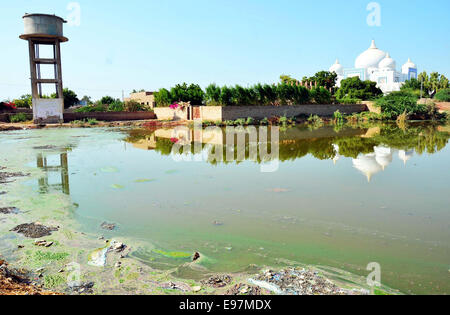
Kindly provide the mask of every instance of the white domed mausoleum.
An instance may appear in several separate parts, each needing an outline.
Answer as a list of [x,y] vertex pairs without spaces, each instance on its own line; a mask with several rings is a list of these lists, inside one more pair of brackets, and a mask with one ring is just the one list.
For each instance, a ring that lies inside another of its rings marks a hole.
[[337,86],[339,87],[342,80],[351,77],[358,77],[362,80],[368,80],[376,82],[378,87],[385,93],[396,91],[399,91],[404,82],[413,78],[417,79],[417,66],[409,59],[402,67],[401,72],[397,72],[395,60],[387,53],[377,48],[374,41],[372,41],[371,46],[356,58],[354,68],[345,68],[340,64],[338,60],[330,67],[329,71],[334,72],[338,75]]

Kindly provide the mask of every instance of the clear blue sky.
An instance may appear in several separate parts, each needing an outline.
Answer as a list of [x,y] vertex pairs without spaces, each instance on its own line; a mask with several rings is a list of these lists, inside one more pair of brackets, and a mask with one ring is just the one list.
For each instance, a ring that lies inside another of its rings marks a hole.
[[[277,82],[280,74],[289,74],[298,78],[328,69],[338,56],[344,67],[353,67],[356,56],[369,47],[371,39],[375,39],[379,48],[389,52],[396,61],[399,69],[409,56],[418,66],[420,71],[436,71],[450,76],[450,18],[450,0],[378,0],[381,7],[381,27],[369,27],[366,21],[369,12],[365,9],[371,0],[190,0],[134,0],[129,1],[107,0],[79,0],[81,11],[81,26],[65,26],[65,34],[70,41],[62,45],[64,86],[74,90],[79,96],[90,95],[95,99],[107,94],[120,98],[124,89],[126,95],[133,89],[155,90],[182,82],[197,83],[204,87],[210,83],[247,85],[259,82]],[[70,1],[56,0],[16,0],[1,2],[0,99],[11,98],[30,92],[27,43],[17,38],[23,31],[23,13],[51,13],[67,18],[70,13],[66,8]]]

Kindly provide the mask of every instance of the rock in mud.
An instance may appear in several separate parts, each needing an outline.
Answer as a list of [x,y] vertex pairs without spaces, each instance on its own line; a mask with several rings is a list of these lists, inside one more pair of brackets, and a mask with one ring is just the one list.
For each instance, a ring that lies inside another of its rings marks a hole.
[[201,281],[201,283],[203,283],[205,285],[216,288],[221,288],[226,286],[231,283],[232,279],[231,276],[227,275],[215,275],[206,280]]
[[262,295],[261,288],[260,288],[256,286],[252,286],[245,284],[241,283],[234,286],[228,290],[226,291],[225,295],[252,295],[250,296],[257,295]]
[[113,223],[110,223],[104,222],[101,224],[101,228],[105,230],[109,230],[111,231],[115,229],[116,227],[117,226]]
[[93,292],[94,282],[86,282],[88,283],[83,283],[78,285],[76,284],[69,284],[69,288],[73,293],[82,294],[92,294]]
[[22,224],[17,226],[10,231],[16,232],[20,234],[22,234],[26,237],[31,238],[40,238],[46,236],[50,236],[54,231],[58,231],[58,227],[47,227],[39,223],[31,223],[27,224]]
[[113,243],[111,245],[111,250],[112,250],[118,253],[123,251],[126,247],[126,245],[122,243],[113,241]]
[[3,208],[0,208],[0,214],[15,214],[19,213],[19,209],[18,209],[14,207],[7,207]]
[[183,292],[187,292],[191,291],[191,288],[188,284],[180,282],[170,282],[166,283],[163,283],[160,288],[174,290],[178,290]]
[[193,261],[198,261],[196,260],[200,259],[200,253],[196,252],[195,252],[193,257]]

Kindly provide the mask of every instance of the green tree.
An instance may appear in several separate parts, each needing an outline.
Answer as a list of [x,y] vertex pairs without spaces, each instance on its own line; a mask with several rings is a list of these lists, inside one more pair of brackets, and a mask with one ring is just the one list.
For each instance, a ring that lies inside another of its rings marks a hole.
[[358,77],[351,77],[341,81],[341,86],[338,90],[336,94],[336,98],[340,101],[347,99],[370,100],[375,99],[383,94],[383,93],[380,89],[376,87],[376,82],[370,81],[369,80],[363,81]]
[[[71,107],[79,103],[79,100],[76,93],[73,91],[67,88],[65,88],[63,89],[64,107],[67,108]],[[51,98],[56,98],[56,93],[55,93],[51,95]]]
[[314,76],[309,78],[308,81],[317,82],[318,87],[324,87],[328,89],[336,87],[337,75],[335,72],[323,71],[319,71],[321,72],[317,72]]
[[220,100],[221,88],[217,86],[217,85],[213,83],[208,86],[205,91],[205,97],[207,105],[211,105],[213,106],[220,105]]
[[21,108],[32,108],[32,98],[31,94],[24,94],[26,95],[22,95],[19,99],[16,99],[12,102],[16,104],[16,107]]
[[100,99],[100,103],[104,105],[109,105],[116,101],[113,97],[109,96],[105,96]]
[[156,105],[158,107],[166,107],[172,104],[172,98],[169,91],[166,89],[163,88],[154,94]]
[[280,76],[281,83],[284,84],[295,84],[299,81],[297,79],[293,78],[289,75],[284,75],[284,74]]

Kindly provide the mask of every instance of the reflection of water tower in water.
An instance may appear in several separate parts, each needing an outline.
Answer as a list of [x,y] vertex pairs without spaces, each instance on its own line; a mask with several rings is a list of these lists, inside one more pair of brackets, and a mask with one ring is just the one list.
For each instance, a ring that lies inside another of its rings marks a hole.
[[[25,14],[24,18],[25,31],[19,38],[28,41],[30,65],[32,94],[33,116],[35,123],[57,123],[63,121],[63,114],[64,106],[60,43],[68,41],[63,35],[63,23],[67,22],[58,16],[45,14]],[[56,98],[51,99],[47,98],[43,98],[43,85],[55,85]],[[46,65],[53,68],[54,76],[49,78],[42,78],[41,73],[41,65]],[[40,47],[49,45],[52,49],[52,56],[40,57]]]

